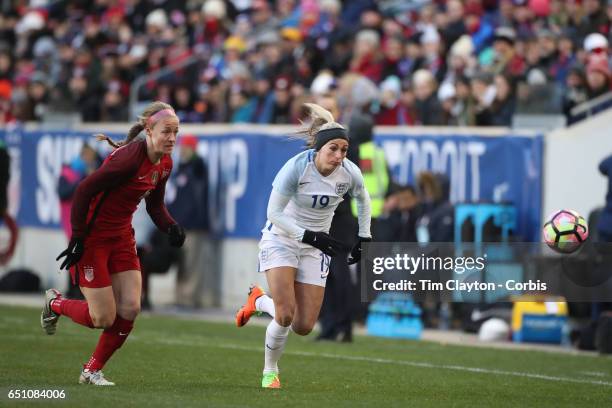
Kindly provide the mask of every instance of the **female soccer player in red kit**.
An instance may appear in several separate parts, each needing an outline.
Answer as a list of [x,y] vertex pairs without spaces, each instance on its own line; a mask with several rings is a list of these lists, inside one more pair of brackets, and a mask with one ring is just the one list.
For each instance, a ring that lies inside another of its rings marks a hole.
[[[177,138],[179,121],[171,106],[162,102],[155,102],[148,106],[136,124],[132,126],[125,141],[116,143],[101,134],[98,139],[105,139],[116,148],[108,157],[100,168],[82,181],[76,191],[71,213],[72,235],[68,248],[59,255],[57,260],[64,258],[60,269],[69,268],[73,281],[79,284],[86,300],[74,300],[65,298],[55,289],[48,289],[41,317],[41,325],[48,335],[55,334],[58,319],[62,315],[68,316],[75,322],[86,327],[104,329],[92,356],[84,366],[78,383],[101,385],[115,385],[103,377],[101,370],[116,350],[120,348],[133,328],[133,323],[140,310],[141,288],[141,273],[131,221],[140,199],[145,198],[147,211],[158,228],[168,234],[170,243],[178,247],[182,246],[185,238],[184,231],[169,214],[164,203],[165,185],[172,168],[171,154]],[[146,134],[144,140],[135,138],[144,130]]]

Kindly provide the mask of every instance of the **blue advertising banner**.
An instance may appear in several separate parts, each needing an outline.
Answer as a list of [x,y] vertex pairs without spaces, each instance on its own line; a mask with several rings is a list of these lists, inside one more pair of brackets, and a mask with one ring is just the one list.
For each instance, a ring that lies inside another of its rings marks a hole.
[[[541,209],[543,137],[496,137],[453,135],[436,136],[428,135],[418,136],[397,134],[376,135],[375,140],[384,148],[394,180],[401,184],[414,184],[416,175],[424,169],[447,174],[450,180],[450,193],[452,202],[497,201],[513,202],[516,206],[519,216],[518,233],[528,240],[538,240]],[[209,190],[211,225],[221,236],[257,238],[265,222],[267,201],[274,176],[288,158],[302,150],[303,142],[264,133],[227,132],[200,137],[197,150],[209,166]],[[9,212],[16,214],[19,225],[47,228],[59,228],[60,215],[57,185],[62,165],[78,155],[83,143],[91,140],[91,133],[67,131],[0,130],[0,136],[7,144],[12,158],[9,191]],[[110,151],[106,144],[93,142],[104,156]],[[172,200],[172,184],[168,188],[167,198]],[[121,139],[123,135],[108,133],[111,138]]]
[[543,136],[523,137],[509,135],[500,137],[453,135],[436,136],[426,135],[416,137],[397,134],[380,136],[376,139],[382,146],[395,181],[402,185],[415,183],[416,175],[425,169],[448,175],[450,183],[450,199],[452,203],[475,202],[507,202],[515,205],[518,212],[518,224],[517,233],[527,241],[540,241],[540,215],[542,203],[542,180]]

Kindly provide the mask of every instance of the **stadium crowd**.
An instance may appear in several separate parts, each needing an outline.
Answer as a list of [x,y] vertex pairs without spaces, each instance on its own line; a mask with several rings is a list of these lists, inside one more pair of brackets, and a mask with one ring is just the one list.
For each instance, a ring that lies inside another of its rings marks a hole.
[[380,0],[168,0],[100,0],[90,1],[16,0],[2,3],[0,17],[0,123],[43,120],[50,111],[78,112],[84,121],[128,121],[130,87],[137,78],[183,62],[183,66],[145,82],[138,90],[138,100],[163,100],[173,105],[183,123],[231,122],[272,123],[296,123],[302,103],[330,93],[336,95],[344,123],[353,109],[369,109],[378,125],[509,125],[516,110],[570,113],[571,107],[610,91],[610,73],[608,39],[612,17],[612,1],[588,0]]

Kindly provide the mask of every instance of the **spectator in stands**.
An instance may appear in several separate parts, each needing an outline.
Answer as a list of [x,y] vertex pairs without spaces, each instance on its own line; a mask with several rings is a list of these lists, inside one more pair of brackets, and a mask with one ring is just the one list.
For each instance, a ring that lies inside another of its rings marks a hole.
[[[204,121],[208,122],[219,123],[227,121],[233,123],[234,121],[230,114],[236,108],[236,101],[233,102],[228,92],[228,83],[219,79],[217,76],[204,76],[198,86],[198,95],[202,105],[201,110],[204,117]],[[248,94],[245,93],[240,97],[245,99],[245,102],[248,102]]]
[[413,87],[416,99],[415,105],[416,109],[416,119],[418,124],[425,125],[442,125],[444,121],[442,108],[436,96],[435,92],[437,87],[435,79],[431,72],[424,69],[420,69],[413,74]]
[[0,81],[9,81],[9,85],[13,77],[14,73],[13,58],[11,53],[9,49],[0,49]]
[[494,77],[495,97],[488,110],[490,114],[490,125],[495,126],[501,126],[510,127],[512,124],[512,119],[515,109],[515,103],[514,92],[512,84],[505,75],[497,75]]
[[416,100],[414,92],[409,81],[404,81],[402,84],[402,89],[399,102],[401,107],[399,108],[404,112],[404,116],[407,125],[415,125],[417,113],[416,112]]
[[455,101],[454,114],[458,126],[475,126],[475,107],[476,103],[471,91],[470,85],[470,81],[466,76],[461,76],[456,79],[454,84],[455,92]]
[[517,35],[522,38],[531,38],[535,36],[535,30],[536,26],[535,21],[535,15],[529,5],[529,0],[514,0],[513,21],[513,26],[515,27]]
[[437,96],[441,104],[443,112],[443,125],[448,126],[456,126],[458,122],[457,116],[459,112],[457,107],[456,90],[455,86],[450,82],[445,82],[438,88]]
[[474,49],[473,43],[471,39],[468,35],[464,35],[457,40],[450,49],[447,57],[448,63],[448,69],[443,82],[453,83],[455,79],[461,76],[468,76],[473,74],[477,67],[477,62],[473,55]]
[[386,39],[383,48],[383,63],[381,77],[386,78],[393,76],[400,77],[402,74],[399,65],[404,55],[404,47],[402,38],[398,36],[393,36]]
[[123,100],[123,96],[121,92],[121,85],[119,81],[113,80],[108,83],[103,99],[100,115],[100,120],[108,122],[126,122],[128,119],[128,110]]
[[500,27],[508,26],[512,26],[514,19],[513,20],[514,6],[514,0],[500,0],[498,8],[496,15],[497,25]]
[[171,105],[174,106],[176,114],[181,123],[201,123],[203,118],[200,112],[197,112],[194,105],[194,98],[191,89],[188,85],[184,84],[174,88],[172,101]]
[[432,27],[427,27],[423,32],[420,38],[423,52],[423,59],[422,68],[427,70],[432,73],[438,82],[442,80],[446,72],[446,62],[442,55],[443,48],[441,42],[441,38],[436,28]]
[[286,76],[279,76],[274,82],[274,103],[271,116],[270,123],[275,124],[288,124],[293,123],[292,116],[292,104],[291,85],[290,78]]
[[383,67],[382,60],[380,53],[380,35],[375,30],[363,30],[358,32],[355,39],[355,45],[353,51],[353,57],[350,63],[350,71],[363,75],[374,82],[380,81]]
[[173,175],[173,179],[176,189],[175,199],[168,205],[168,209],[174,217],[185,229],[187,238],[181,252],[177,277],[177,303],[189,306],[201,306],[201,293],[199,293],[203,288],[203,281],[204,273],[203,266],[204,252],[207,247],[206,243],[207,237],[205,236],[209,229],[208,210],[208,169],[201,157],[196,153],[198,139],[192,135],[183,135],[179,140],[179,164]]
[[515,49],[516,34],[513,28],[507,27],[499,27],[495,32],[493,46],[495,54],[492,67],[491,68],[493,73],[498,74],[503,74],[512,77],[516,77],[522,74],[525,68],[525,64],[522,58],[517,53]]
[[417,242],[416,229],[416,223],[421,214],[420,198],[415,188],[411,185],[398,187],[390,194],[385,203],[385,213],[378,221],[385,226],[379,229],[383,235],[378,238],[381,242]]
[[584,72],[579,66],[574,66],[569,72],[566,78],[565,85],[565,90],[563,96],[563,112],[570,124],[571,121],[571,110],[576,106],[587,101],[588,97]]
[[454,238],[454,208],[449,200],[450,194],[450,186],[448,178],[442,174],[436,174],[427,171],[420,173],[417,177],[417,184],[419,189],[422,211],[420,218],[417,221],[417,238],[419,242],[453,242]]
[[558,51],[549,73],[556,83],[562,86],[566,83],[567,77],[571,68],[576,62],[576,57],[574,51],[574,46],[572,38],[568,33],[563,33],[558,39]]
[[35,72],[30,80],[27,90],[27,98],[23,107],[22,116],[18,119],[25,121],[41,121],[48,110],[49,98],[48,80],[46,75],[41,72]]
[[407,39],[404,49],[404,57],[397,66],[400,72],[400,78],[410,78],[415,71],[421,68],[423,64],[423,51],[420,42],[420,33],[416,33]]
[[557,36],[549,29],[540,29],[537,33],[537,45],[540,51],[539,60],[538,64],[545,72],[549,78],[554,78],[553,67],[558,56]]
[[410,124],[410,119],[406,110],[400,102],[401,92],[401,84],[399,78],[395,76],[390,76],[383,81],[380,86],[380,107],[375,116],[375,125],[386,125],[393,126]]
[[253,115],[253,105],[249,101],[249,95],[245,90],[241,89],[235,89],[231,91],[229,97],[229,106],[231,118],[231,123],[241,123],[250,122]]
[[342,27],[340,27],[333,30],[328,37],[330,42],[329,51],[324,54],[323,67],[332,71],[334,75],[339,76],[343,73],[349,70],[350,62],[352,58],[352,46],[353,36],[351,31]]
[[[308,90],[321,69],[330,69],[336,82],[350,71],[366,76],[377,87],[392,74],[402,81],[410,80],[416,71],[423,68],[433,73],[437,83],[451,82],[460,93],[456,78],[483,70],[506,75],[514,81],[536,68],[546,73],[548,87],[564,87],[570,67],[577,62],[586,70],[592,58],[604,53],[609,59],[607,35],[610,31],[611,6],[601,0],[535,2],[524,0],[411,2],[411,13],[388,16],[385,11],[389,5],[373,1],[343,2],[332,0],[318,2],[289,0],[274,2],[259,0],[240,2],[217,0],[183,2],[136,2],[129,5],[102,2],[92,9],[81,2],[62,10],[60,3],[52,3],[39,9],[17,8],[17,3],[3,11],[3,24],[0,28],[0,81],[4,96],[10,91],[12,103],[3,102],[4,117],[37,120],[42,116],[33,114],[26,97],[36,71],[46,75],[48,107],[53,109],[79,112],[85,121],[124,120],[129,86],[139,76],[157,71],[197,53],[202,59],[167,76],[147,82],[139,91],[139,99],[157,98],[172,103],[178,93],[190,101],[184,109],[193,122],[228,122],[236,119],[229,112],[229,94],[250,96],[255,104],[251,117],[239,119],[251,122],[270,123],[275,121],[264,107],[271,107],[261,95],[261,82],[253,88],[251,74],[268,79],[266,95],[273,95],[275,78],[287,75],[296,88],[291,88],[291,101],[309,97]],[[194,84],[189,99],[181,88],[184,83]]]
[[610,91],[610,71],[607,59],[603,58],[591,59],[587,68],[587,91],[588,99],[590,100],[602,95]]
[[445,27],[442,30],[442,36],[447,47],[452,47],[457,40],[462,36],[468,32],[464,21],[464,7],[462,2],[458,0],[449,0],[446,4],[446,13],[447,19]]
[[349,122],[354,115],[359,115],[364,114],[371,115],[372,111],[372,107],[376,104],[379,98],[379,91],[376,84],[363,75],[350,72],[345,74],[339,79],[337,87],[337,95],[340,111],[341,109],[341,118],[340,122]]
[[493,83],[493,79],[490,74],[483,72],[474,76],[471,81],[471,91],[474,103],[474,114],[475,124],[478,126],[490,126],[493,120],[490,108],[496,97],[496,88]]
[[578,35],[583,38],[588,34],[594,32],[598,32],[606,36],[607,36],[610,30],[610,22],[602,6],[601,0],[583,0],[584,15],[582,18],[578,27]]
[[77,50],[73,61],[69,65],[65,66],[65,70],[60,77],[59,85],[62,91],[62,99],[69,103],[72,109],[80,113],[83,121],[98,121],[99,119],[101,89],[100,82],[100,68],[99,61],[95,59],[89,49],[83,47]]
[[274,100],[274,93],[271,89],[271,81],[268,72],[261,72],[256,74],[253,94],[250,99],[249,103],[251,110],[251,116],[248,121],[254,123],[259,123],[263,124],[270,123],[272,119]]
[[543,67],[541,63],[542,53],[541,47],[536,37],[529,39],[525,41],[525,68],[524,70],[525,76],[529,76],[530,71],[536,70],[541,72],[545,75],[547,79],[545,67]]
[[609,57],[609,45],[608,41],[605,36],[599,33],[590,33],[584,40],[584,50],[586,53],[583,58],[583,63],[588,65],[592,59],[599,59],[603,58],[608,59]]
[[488,18],[485,18],[480,2],[473,2],[469,3],[466,3],[465,16],[466,14],[466,27],[468,33],[472,38],[476,52],[479,53],[487,48],[493,36],[495,28],[492,20]]

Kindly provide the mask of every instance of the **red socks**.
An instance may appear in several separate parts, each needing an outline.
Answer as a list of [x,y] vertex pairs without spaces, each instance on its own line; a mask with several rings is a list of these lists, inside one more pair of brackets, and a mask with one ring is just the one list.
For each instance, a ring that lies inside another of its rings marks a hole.
[[[134,322],[116,315],[113,325],[102,332],[95,350],[92,356],[84,368],[93,371],[102,369],[104,365],[117,349],[122,346],[133,327]],[[53,312],[70,317],[74,322],[90,328],[94,328],[89,312],[87,301],[68,299],[58,297],[52,301],[50,305]]]
[[76,300],[59,297],[52,301],[50,305],[53,312],[70,317],[74,322],[90,328],[94,328],[94,326],[90,316],[87,302],[83,300]]
[[134,322],[123,318],[121,316],[117,315],[112,326],[104,330],[101,336],[94,352],[92,356],[84,368],[93,371],[102,369],[104,365],[117,349],[121,347],[127,338],[133,327]]

